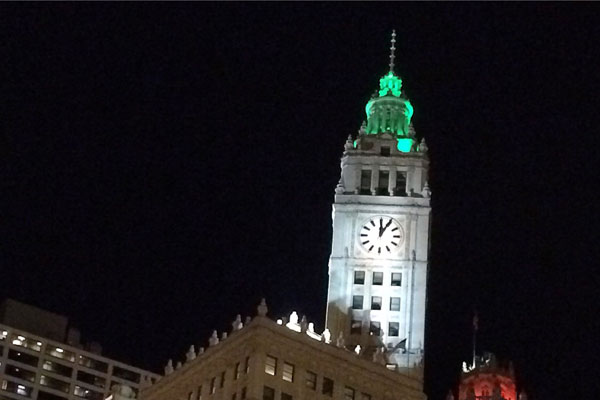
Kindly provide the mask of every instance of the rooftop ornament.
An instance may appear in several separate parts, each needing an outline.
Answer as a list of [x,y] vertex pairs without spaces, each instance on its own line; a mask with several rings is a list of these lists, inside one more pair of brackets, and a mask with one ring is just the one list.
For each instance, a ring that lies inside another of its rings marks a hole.
[[211,347],[216,345],[220,342],[219,341],[218,335],[216,330],[214,330],[210,338],[209,339],[209,347]]
[[164,368],[164,372],[165,376],[169,375],[174,372],[173,363],[172,359],[169,359],[165,367]]
[[189,348],[187,353],[186,354],[186,362],[189,362],[195,359],[196,358],[196,354],[194,345],[191,345]]
[[268,310],[268,309],[265,298],[262,298],[260,303],[258,307],[257,308],[258,315],[262,317],[266,317]]

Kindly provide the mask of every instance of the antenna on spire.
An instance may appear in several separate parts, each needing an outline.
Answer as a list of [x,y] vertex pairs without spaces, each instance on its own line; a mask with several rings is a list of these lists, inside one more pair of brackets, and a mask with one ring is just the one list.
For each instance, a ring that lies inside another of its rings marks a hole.
[[477,332],[479,329],[479,319],[477,311],[474,311],[473,322],[473,356],[472,367],[475,368],[476,366],[476,340]]
[[396,47],[395,49],[396,38],[395,40],[396,36],[395,30],[393,30],[392,33],[390,52],[390,65],[389,63],[390,68],[390,72],[394,72],[394,65],[395,67],[394,61],[395,57],[395,53]]

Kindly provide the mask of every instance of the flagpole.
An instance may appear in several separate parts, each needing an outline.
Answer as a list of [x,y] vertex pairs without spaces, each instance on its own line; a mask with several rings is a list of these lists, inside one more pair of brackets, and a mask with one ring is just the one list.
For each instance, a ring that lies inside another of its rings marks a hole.
[[476,336],[478,328],[478,317],[477,312],[474,313],[473,322],[473,354],[472,365],[474,369],[476,366]]

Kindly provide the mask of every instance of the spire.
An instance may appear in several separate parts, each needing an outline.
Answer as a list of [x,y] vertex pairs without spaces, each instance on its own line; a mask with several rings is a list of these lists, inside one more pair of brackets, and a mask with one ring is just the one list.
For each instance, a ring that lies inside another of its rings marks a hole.
[[395,45],[396,41],[395,36],[396,38],[395,30],[393,30],[392,33],[390,52],[390,57],[389,55],[390,61],[389,65],[390,67],[390,72],[393,73],[395,64],[394,62],[395,56],[395,49],[396,51]]

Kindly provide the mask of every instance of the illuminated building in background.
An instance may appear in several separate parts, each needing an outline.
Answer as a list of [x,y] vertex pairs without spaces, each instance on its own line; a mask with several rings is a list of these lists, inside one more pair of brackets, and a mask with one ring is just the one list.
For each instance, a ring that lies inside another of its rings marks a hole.
[[110,387],[117,385],[127,385],[133,393],[137,393],[140,388],[157,380],[159,376],[150,372],[101,356],[99,344],[88,345],[85,351],[79,340],[79,332],[73,329],[68,329],[68,318],[11,300],[5,300],[0,306],[0,400],[102,400],[110,394]]
[[329,282],[326,326],[335,337],[342,336],[350,347],[360,345],[367,357],[378,351],[383,351],[390,365],[394,365],[402,373],[422,376],[422,363],[424,348],[426,289],[430,235],[430,190],[427,182],[429,163],[425,141],[417,142],[411,122],[413,107],[402,91],[402,80],[394,71],[394,47],[395,39],[393,34],[389,70],[380,80],[379,88],[366,105],[367,122],[363,123],[356,138],[348,137],[341,161],[341,178],[335,190],[332,249],[329,264]]

